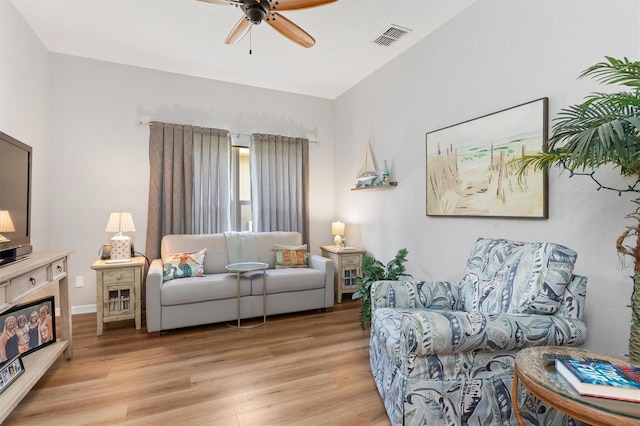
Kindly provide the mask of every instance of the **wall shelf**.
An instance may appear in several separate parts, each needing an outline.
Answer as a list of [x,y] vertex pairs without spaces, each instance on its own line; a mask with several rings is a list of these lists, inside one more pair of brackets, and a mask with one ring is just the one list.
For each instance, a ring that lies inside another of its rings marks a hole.
[[376,189],[385,189],[393,187],[396,187],[398,184],[398,182],[391,182],[387,185],[374,185],[358,187],[351,188],[351,191],[367,190]]

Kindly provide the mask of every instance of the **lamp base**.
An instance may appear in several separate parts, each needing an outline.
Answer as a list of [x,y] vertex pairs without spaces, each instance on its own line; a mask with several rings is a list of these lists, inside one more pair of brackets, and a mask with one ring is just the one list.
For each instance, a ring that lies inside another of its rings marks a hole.
[[334,243],[336,246],[340,246],[341,244],[342,239],[340,235],[335,235],[334,239]]
[[111,251],[110,256],[111,260],[129,260],[131,256],[131,239],[126,236],[116,236],[111,239]]

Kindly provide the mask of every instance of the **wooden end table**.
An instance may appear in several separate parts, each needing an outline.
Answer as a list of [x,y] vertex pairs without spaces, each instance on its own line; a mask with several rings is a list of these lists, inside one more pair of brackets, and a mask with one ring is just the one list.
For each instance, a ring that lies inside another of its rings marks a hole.
[[322,256],[333,261],[335,270],[334,285],[335,295],[337,303],[341,303],[343,294],[348,293],[355,293],[358,289],[356,279],[362,276],[361,270],[361,266],[366,250],[354,247],[349,247],[345,248],[338,246],[321,246]]
[[130,262],[122,263],[110,263],[105,260],[97,260],[90,267],[96,271],[97,330],[97,337],[102,335],[104,323],[108,322],[134,319],[136,329],[141,330],[141,290],[144,277],[145,257],[140,256],[131,258]]
[[592,425],[610,425],[623,426],[640,424],[640,403],[630,402],[604,398],[581,396],[560,375],[556,373],[555,366],[547,366],[542,357],[543,353],[556,353],[570,356],[578,359],[583,358],[594,358],[603,359],[613,363],[640,366],[625,360],[591,352],[580,348],[560,347],[533,347],[524,349],[517,354],[515,360],[514,376],[512,394],[514,411],[519,425],[524,425],[517,402],[518,380],[534,396],[556,409],[574,418]]

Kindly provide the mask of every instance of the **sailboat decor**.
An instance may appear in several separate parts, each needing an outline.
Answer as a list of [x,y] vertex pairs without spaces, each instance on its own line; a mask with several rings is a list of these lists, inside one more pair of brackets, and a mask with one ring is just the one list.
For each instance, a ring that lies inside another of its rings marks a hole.
[[397,182],[389,181],[388,169],[385,160],[385,167],[382,175],[378,175],[371,151],[370,144],[368,143],[365,149],[356,178],[356,186],[350,190],[370,189],[377,188],[393,187],[397,186]]
[[361,160],[360,167],[356,179],[357,180],[356,187],[369,186],[373,185],[378,178],[378,174],[373,159],[369,143],[366,145],[365,151]]

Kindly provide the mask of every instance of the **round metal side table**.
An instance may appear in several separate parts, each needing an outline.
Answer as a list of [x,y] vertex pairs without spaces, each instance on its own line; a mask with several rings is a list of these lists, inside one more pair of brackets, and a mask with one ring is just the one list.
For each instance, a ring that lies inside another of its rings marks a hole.
[[[225,268],[231,273],[235,273],[237,277],[237,325],[234,327],[241,328],[245,328],[250,329],[265,325],[267,321],[266,308],[266,277],[265,270],[270,266],[266,263],[258,262],[241,262],[229,264]],[[262,271],[263,283],[263,322],[257,325],[245,326],[241,326],[241,304],[240,285],[241,275],[252,272],[256,272],[257,271]]]

